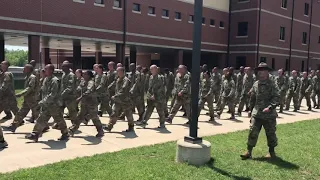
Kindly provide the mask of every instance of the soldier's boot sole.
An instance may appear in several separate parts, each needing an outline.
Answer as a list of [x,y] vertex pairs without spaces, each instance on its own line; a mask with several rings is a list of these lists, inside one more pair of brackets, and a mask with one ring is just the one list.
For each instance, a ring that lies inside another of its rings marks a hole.
[[308,111],[312,111],[311,105],[308,109]]
[[112,128],[113,130],[113,125],[110,124],[102,128],[105,130],[109,132],[111,132]]
[[130,125],[127,130],[124,131],[127,132],[133,132],[134,130],[134,126],[132,125]]
[[172,124],[172,119],[170,118],[166,118],[166,122],[170,124]]
[[63,141],[68,140],[70,136],[69,133],[64,133],[66,134],[61,134],[63,135],[59,138],[58,139],[59,141]]
[[31,133],[27,135],[26,134],[25,138],[31,140],[35,141],[33,142],[38,142],[38,140],[41,135],[35,133]]
[[1,142],[0,143],[0,149],[3,149],[8,147],[8,143],[5,141]]
[[248,152],[245,153],[241,155],[240,156],[242,160],[245,160],[252,159],[252,154]]
[[164,123],[159,123],[161,124],[157,127],[160,129],[162,129],[166,128],[166,127]]

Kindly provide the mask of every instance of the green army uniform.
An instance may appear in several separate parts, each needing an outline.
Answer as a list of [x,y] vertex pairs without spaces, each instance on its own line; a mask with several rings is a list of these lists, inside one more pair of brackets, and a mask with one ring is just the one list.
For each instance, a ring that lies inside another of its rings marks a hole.
[[105,74],[101,74],[103,75],[96,74],[95,79],[95,88],[97,94],[98,100],[100,104],[100,108],[99,113],[100,111],[100,117],[106,110],[109,115],[109,117],[112,113],[112,110],[110,106],[110,101],[109,92],[107,88],[107,75]]
[[34,112],[38,111],[38,103],[36,99],[37,94],[36,85],[36,76],[32,74],[28,74],[25,78],[24,90],[17,94],[16,96],[19,97],[24,97],[24,101],[23,101],[21,109],[19,110],[14,119],[13,122],[10,127],[12,132],[15,132],[16,128],[24,123],[23,120],[24,119],[31,109]]
[[[190,74],[189,76],[188,72],[177,79],[175,86],[176,87],[175,92],[177,94],[173,95],[177,97],[176,98],[174,104],[168,117],[166,121],[170,123],[172,123],[172,121],[176,114],[179,110],[182,105],[184,109],[188,119],[190,122],[190,98],[191,94],[190,81]],[[179,93],[183,94],[180,96],[178,96]]]
[[249,74],[245,74],[244,78],[243,79],[243,85],[241,94],[240,101],[238,108],[238,113],[240,117],[243,110],[245,104],[246,106],[246,108],[249,109],[250,94],[249,93],[255,81],[254,75],[251,73]]
[[[73,72],[69,72],[67,73],[63,73],[61,80],[60,90],[61,94],[62,103],[68,110],[69,115],[72,123],[74,123],[78,112],[77,110],[76,93],[76,77]],[[63,107],[62,111],[64,109]]]
[[219,96],[216,106],[218,110],[221,105],[221,99],[222,101],[221,97],[223,92],[222,93],[222,89],[223,83],[226,78],[226,76],[224,75],[221,76],[221,80],[220,89]]
[[2,129],[1,125],[0,127],[0,150],[7,147],[8,145],[9,144],[5,141]]
[[[315,108],[319,109],[320,105],[320,76],[318,75],[314,76],[312,79],[313,87],[312,91],[311,98],[314,104],[314,108]],[[317,101],[316,99],[317,96]]]
[[236,77],[237,81],[236,79],[236,95],[235,102],[236,104],[240,103],[240,98],[242,94],[243,82],[243,80],[245,73],[243,73],[239,72]]
[[163,106],[163,102],[165,102],[165,98],[166,96],[165,92],[165,88],[163,85],[163,79],[158,74],[156,75],[151,75],[149,81],[149,88],[147,92],[147,109],[144,115],[144,116],[143,120],[141,124],[143,125],[147,125],[147,123],[151,116],[153,112],[153,111],[155,107],[159,116],[160,125],[159,128],[164,128],[165,126],[165,111]]
[[92,119],[93,123],[94,124],[96,128],[98,133],[95,137],[100,137],[104,136],[104,133],[101,121],[100,120],[98,114],[98,100],[95,88],[95,83],[92,79],[88,81],[83,81],[81,85],[82,86],[78,86],[77,91],[81,92],[81,95],[80,110],[76,117],[75,122],[69,129],[70,129],[70,134],[74,134],[75,131],[78,130],[81,123],[85,118],[90,119]]
[[35,120],[39,117],[40,110],[40,106],[38,104],[40,101],[41,100],[40,91],[42,85],[40,81],[40,71],[37,69],[36,68],[33,72],[33,76],[34,74],[36,78],[36,84],[35,82],[36,86],[36,93],[35,98],[36,96],[36,101],[37,107],[35,109],[31,109],[32,113],[31,118],[31,122]]
[[286,95],[288,84],[288,82],[286,80],[286,76],[284,75],[280,76],[278,76],[275,78],[275,82],[278,87],[280,91],[279,90],[280,96],[279,102],[280,106],[280,111],[278,112],[282,113],[283,111],[283,110],[285,103],[286,99]]
[[3,110],[8,110],[12,111],[15,116],[18,113],[19,109],[17,106],[17,101],[15,96],[14,83],[13,74],[10,72],[2,72],[4,73],[0,73],[0,96],[1,100],[0,107],[0,112],[5,111]]
[[128,121],[128,127],[127,131],[134,131],[134,121],[133,117],[132,110],[133,105],[130,92],[131,87],[131,83],[129,79],[126,77],[121,77],[123,78],[118,77],[116,84],[115,94],[113,98],[114,103],[112,109],[112,115],[111,113],[109,124],[104,128],[108,131],[111,131],[113,127],[116,123],[121,112],[123,111]]
[[166,84],[165,83],[166,87],[166,104],[167,104],[170,97],[171,97],[173,88],[174,88],[174,84],[175,78],[173,73],[172,72],[168,72],[170,73],[163,75],[165,76]]
[[200,113],[203,108],[206,101],[209,109],[210,121],[213,121],[214,119],[214,115],[213,98],[214,86],[213,79],[209,78],[202,78],[201,82],[200,83],[200,97],[198,105],[199,105],[198,116],[200,116]]
[[220,94],[221,86],[221,76],[217,71],[216,73],[212,73],[211,78],[213,82],[213,100],[214,102],[218,102]]
[[[171,93],[172,98],[170,104],[170,111],[171,111],[174,104],[176,100],[177,96],[177,90],[178,86],[179,82],[178,84],[180,78],[176,75],[175,77],[173,90],[172,91],[172,95]],[[169,114],[166,114],[166,118],[168,115]]]
[[[117,72],[114,70],[110,71],[108,71],[106,75],[107,75],[107,81],[106,85],[109,87],[107,87],[109,92],[109,96],[112,97],[115,93],[115,84],[117,77]],[[110,100],[110,106],[112,106],[113,102],[114,101]]]
[[223,110],[226,104],[228,105],[231,114],[231,118],[229,119],[234,119],[235,109],[235,94],[236,86],[234,81],[232,77],[226,77],[224,81],[222,82],[221,95],[221,103],[218,110],[218,116],[220,116],[223,112]]
[[138,121],[142,121],[143,115],[145,111],[144,96],[144,81],[143,83],[144,78],[142,76],[140,72],[136,71],[133,76],[133,74],[130,74],[129,77],[130,82],[131,80],[132,86],[130,90],[131,97],[133,102],[134,108],[137,108],[139,117]]
[[31,139],[37,142],[39,138],[44,130],[48,125],[48,121],[50,120],[51,116],[57,124],[57,128],[61,131],[62,135],[59,139],[59,140],[63,140],[68,139],[69,135],[66,123],[64,119],[63,118],[63,114],[59,105],[56,100],[59,98],[59,79],[53,75],[45,78],[41,90],[42,95],[42,99],[39,103],[39,104],[41,108],[40,114],[33,129],[32,133],[26,136],[27,139]]
[[169,113],[166,101],[166,95],[167,91],[166,82],[166,76],[161,74],[158,74],[160,80],[161,80],[163,88],[164,88],[165,96],[162,102],[163,106],[163,109],[165,114],[166,117]]
[[299,109],[301,105],[301,103],[303,98],[305,98],[307,103],[308,108],[309,112],[311,109],[311,105],[310,96],[312,89],[312,83],[311,79],[307,78],[309,77],[305,78],[301,77],[303,78],[300,78],[300,82],[299,97]]
[[287,90],[286,101],[286,110],[289,110],[291,101],[291,99],[293,99],[294,107],[294,111],[297,111],[299,108],[299,95],[300,83],[300,79],[299,81],[298,77],[290,77],[289,79],[288,92]]

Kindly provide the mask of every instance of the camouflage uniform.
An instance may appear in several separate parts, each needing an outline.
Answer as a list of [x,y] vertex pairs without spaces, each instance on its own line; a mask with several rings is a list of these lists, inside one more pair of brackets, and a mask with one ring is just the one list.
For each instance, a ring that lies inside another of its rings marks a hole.
[[216,105],[218,110],[221,105],[221,102],[222,98],[221,98],[223,91],[222,93],[222,89],[223,83],[226,78],[225,74],[224,76],[223,74],[221,77],[221,82],[220,86],[219,97]]
[[[312,79],[313,87],[311,97],[314,104],[314,107],[319,108],[320,104],[320,76],[318,75],[314,76]],[[317,99],[316,101],[316,97],[317,95]]]
[[311,79],[307,77],[307,78],[302,77],[301,79],[300,77],[300,81],[299,98],[299,107],[301,106],[301,102],[303,98],[305,98],[307,103],[308,109],[311,110],[311,105],[310,96],[312,88],[312,84]]
[[13,74],[10,72],[3,72],[1,73],[0,74],[0,96],[1,100],[0,107],[0,112],[5,111],[3,110],[8,110],[12,111],[15,116],[19,110],[17,106],[17,101],[15,95],[14,87],[14,83]]
[[299,95],[300,83],[300,79],[299,81],[298,77],[290,77],[289,80],[289,86],[286,97],[286,110],[289,110],[290,105],[291,101],[293,98],[294,108],[295,111],[299,109]]
[[238,108],[238,110],[239,116],[243,110],[245,104],[247,109],[248,107],[249,109],[250,93],[249,95],[250,90],[252,87],[255,81],[254,75],[251,72],[250,74],[246,74],[243,79],[243,85],[241,94],[240,101]]
[[106,74],[102,74],[102,75],[97,74],[95,77],[95,88],[98,98],[100,105],[100,112],[105,112],[106,110],[108,114],[111,115],[112,111],[111,107],[110,106],[110,101],[109,92],[107,88],[107,76]]
[[80,85],[78,86],[77,91],[79,91],[81,95],[80,110],[76,117],[75,122],[72,127],[69,128],[71,132],[72,133],[76,131],[79,127],[81,123],[85,118],[90,119],[92,119],[93,123],[95,126],[98,132],[97,137],[100,137],[104,135],[102,124],[98,116],[98,100],[97,95],[95,89],[95,83],[92,79],[88,81],[82,81]]
[[212,77],[211,78],[213,82],[213,101],[218,102],[220,94],[221,86],[221,76],[217,71],[216,73],[212,73]]
[[66,123],[64,119],[63,118],[63,114],[57,102],[57,100],[59,97],[59,79],[53,75],[45,78],[41,90],[42,95],[42,99],[39,103],[40,107],[41,107],[40,114],[33,129],[33,133],[40,135],[47,126],[48,124],[49,119],[52,117],[57,124],[57,126],[63,135],[67,135],[68,131]]
[[[182,105],[186,113],[188,120],[190,120],[190,98],[191,94],[190,81],[190,77],[188,73],[187,73],[178,78],[177,76],[175,87],[175,92],[174,96],[176,96],[176,98],[174,104],[168,117],[168,121],[171,122],[174,117]],[[183,94],[181,95],[183,96],[178,96],[179,93]]]
[[278,76],[275,78],[275,82],[278,87],[280,91],[279,90],[280,96],[279,102],[280,106],[280,112],[284,111],[283,110],[286,98],[286,95],[288,83],[286,80],[286,76],[284,75],[280,76]]
[[172,94],[172,92],[174,85],[175,78],[173,73],[172,72],[168,72],[170,73],[164,75],[166,82],[166,105],[168,101]]
[[41,87],[42,85],[40,81],[40,71],[37,69],[36,68],[33,72],[33,75],[35,75],[35,83],[36,81],[35,85],[35,89],[36,93],[35,91],[36,104],[36,108],[31,109],[32,113],[31,119],[34,120],[36,120],[39,116],[40,110],[40,106],[38,104],[41,99],[40,92]]
[[[163,102],[165,102],[165,98],[166,96],[165,92],[165,88],[163,85],[163,79],[158,74],[156,75],[151,75],[149,79],[149,88],[147,92],[147,109],[145,113],[143,122],[146,123],[150,118],[155,107],[157,111],[159,116],[160,123],[160,127],[163,127],[165,122],[165,113],[163,105]],[[153,97],[154,99],[151,98]]]
[[[255,147],[261,128],[264,127],[266,134],[269,148],[273,148],[277,146],[277,138],[275,133],[276,131],[276,116],[277,118],[276,106],[278,105],[280,97],[279,96],[279,90],[276,84],[269,79],[263,81],[256,81],[253,86],[251,92],[250,107],[253,107],[251,120],[250,121],[250,129],[247,143],[249,147]],[[268,108],[271,110],[268,112],[263,112],[264,108]]]
[[114,103],[112,109],[112,114],[111,114],[109,123],[106,129],[110,131],[116,123],[119,115],[120,115],[121,111],[123,111],[125,116],[127,117],[128,122],[129,130],[133,130],[134,124],[133,116],[132,111],[133,104],[132,103],[130,91],[131,87],[131,83],[129,79],[127,77],[123,77],[123,78],[118,77],[116,84],[115,94],[113,97]]
[[240,100],[241,94],[242,96],[243,81],[243,80],[245,73],[238,72],[240,73],[237,74],[236,89],[236,94],[235,103],[238,104]]
[[234,117],[235,109],[234,104],[235,106],[234,100],[235,102],[235,83],[232,77],[228,77],[230,78],[225,78],[225,79],[222,84],[221,95],[221,103],[219,108],[218,115],[221,115],[226,104],[228,105],[230,112],[232,116],[233,117]]
[[200,83],[200,94],[199,105],[199,109],[198,116],[200,116],[200,113],[202,109],[203,108],[205,103],[207,102],[209,110],[209,114],[212,121],[214,118],[213,100],[214,84],[213,79],[209,78],[208,79],[204,78],[203,77]]
[[[113,71],[108,71],[106,75],[107,75],[107,84],[110,98],[111,97],[115,94],[115,83],[117,78],[117,74],[116,71],[112,70]],[[111,100],[110,105],[114,104],[113,103]]]
[[144,111],[145,113],[144,95],[144,86],[143,88],[144,83],[143,81],[144,79],[141,74],[141,73],[137,71],[133,74],[129,74],[129,80],[131,81],[132,85],[130,91],[131,96],[133,101],[134,107],[136,107],[138,111],[139,117],[139,121],[141,121],[143,117]]
[[61,80],[60,90],[61,94],[62,103],[68,110],[70,118],[72,123],[74,122],[78,112],[77,110],[76,93],[76,79],[75,75],[71,72],[67,72],[69,73],[63,73]]
[[21,109],[19,110],[14,119],[12,125],[15,128],[19,126],[23,123],[23,118],[25,118],[29,111],[32,110],[34,111],[32,112],[36,112],[38,111],[37,94],[36,80],[36,76],[32,74],[28,74],[25,79],[24,90],[18,94],[17,95],[18,97],[23,96],[24,98]]

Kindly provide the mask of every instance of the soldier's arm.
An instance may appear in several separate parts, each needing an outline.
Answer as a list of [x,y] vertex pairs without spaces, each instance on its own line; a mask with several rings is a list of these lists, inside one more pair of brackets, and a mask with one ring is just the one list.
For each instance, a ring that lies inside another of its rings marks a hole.
[[228,96],[229,97],[233,96],[235,93],[236,86],[235,88],[235,82],[233,81],[232,80],[230,86],[231,84],[231,90]]
[[206,96],[206,97],[210,96],[213,92],[214,86],[213,88],[214,84],[214,83],[212,79],[210,79],[210,88]]
[[130,91],[131,94],[135,94],[137,91],[139,84],[141,81],[141,77],[138,73],[135,78],[135,81],[133,86],[132,87]]
[[94,81],[89,81],[87,86],[87,90],[82,94],[82,97],[87,96],[94,92],[95,90],[94,85]]
[[275,83],[272,83],[270,84],[272,88],[271,87],[271,92],[270,103],[268,107],[271,110],[276,108],[276,107],[279,103],[280,96],[279,92],[279,88],[278,87]]
[[185,75],[184,77],[186,80],[184,86],[181,90],[180,92],[184,94],[188,94],[189,93],[190,85],[190,79],[188,75]]
[[253,109],[254,105],[255,107],[256,97],[256,88],[257,84],[255,82],[253,86],[250,90],[250,96],[249,101],[250,99],[249,104],[250,109]]
[[4,76],[4,80],[0,87],[0,92],[2,93],[6,91],[11,83],[12,83],[12,81],[9,75],[8,75],[4,73],[3,76]]
[[312,84],[311,79],[308,78],[308,86],[306,90],[306,93],[310,93],[312,89]]
[[75,76],[70,74],[68,76],[68,84],[67,82],[65,90],[61,93],[62,98],[63,97],[64,97],[71,93],[73,93],[71,92],[75,90],[73,89],[74,87],[75,80]]
[[100,91],[106,84],[106,76],[103,75],[101,78],[100,84],[98,84],[97,88],[96,86],[96,91]]
[[125,94],[124,90],[130,85],[129,82],[130,81],[125,81],[122,86],[121,89],[120,87],[117,93],[114,97],[120,100],[124,98]]
[[111,76],[113,80],[108,86],[108,90],[114,89],[116,84],[115,84],[117,77],[116,75],[113,75]]
[[24,90],[17,94],[17,96],[25,96],[29,94],[33,91],[35,90],[36,86],[36,78],[34,77],[32,78],[31,78],[28,84],[28,85]]
[[42,103],[44,104],[48,104],[55,103],[57,100],[57,96],[59,92],[58,93],[59,87],[59,82],[56,80],[52,80],[51,85],[50,83],[51,88],[50,86],[50,92],[47,96],[43,97]]

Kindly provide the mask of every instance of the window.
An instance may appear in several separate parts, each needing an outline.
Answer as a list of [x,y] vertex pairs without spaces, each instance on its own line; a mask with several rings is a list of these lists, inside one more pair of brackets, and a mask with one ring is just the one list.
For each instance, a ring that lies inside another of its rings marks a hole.
[[266,63],[267,62],[267,58],[265,57],[260,57],[260,63],[263,63],[261,62]]
[[246,56],[237,56],[236,59],[236,69],[238,69],[242,66],[246,67]]
[[206,24],[205,21],[206,20],[203,16],[202,19],[202,24],[205,25]]
[[210,24],[211,26],[215,26],[215,20],[214,19],[210,19]]
[[121,0],[114,0],[114,2],[113,7],[120,8],[121,8]]
[[275,58],[272,58],[272,69],[275,69]]
[[104,4],[104,0],[95,0],[95,3],[98,4]]
[[224,22],[222,21],[220,21],[220,28],[224,28]]
[[280,27],[280,35],[279,39],[281,40],[285,40],[285,27]]
[[248,22],[239,22],[238,25],[238,31],[237,36],[247,36],[248,34]]
[[177,20],[181,20],[181,13],[179,12],[175,12],[175,19]]
[[307,3],[305,3],[304,14],[304,15],[308,16],[309,14],[309,4]]
[[303,60],[302,62],[301,60],[301,72],[305,71],[304,70],[304,65],[305,65]]
[[194,21],[194,16],[193,15],[189,15],[189,20],[187,21],[192,22]]
[[302,44],[307,44],[307,33],[305,32],[303,32]]
[[162,12],[162,17],[169,17],[169,11],[165,9],[163,9]]
[[148,14],[155,15],[155,7],[153,7],[149,6],[148,10]]
[[134,3],[133,6],[133,11],[138,12],[142,11],[140,9],[140,4]]
[[287,0],[282,0],[282,2],[281,7],[287,9]]

